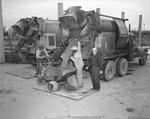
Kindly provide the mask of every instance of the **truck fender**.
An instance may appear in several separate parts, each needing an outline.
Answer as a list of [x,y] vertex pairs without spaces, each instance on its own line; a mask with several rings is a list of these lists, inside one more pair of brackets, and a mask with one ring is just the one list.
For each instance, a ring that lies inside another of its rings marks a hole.
[[148,55],[148,49],[146,48],[141,47],[137,47],[137,52],[139,57],[142,57],[145,51]]

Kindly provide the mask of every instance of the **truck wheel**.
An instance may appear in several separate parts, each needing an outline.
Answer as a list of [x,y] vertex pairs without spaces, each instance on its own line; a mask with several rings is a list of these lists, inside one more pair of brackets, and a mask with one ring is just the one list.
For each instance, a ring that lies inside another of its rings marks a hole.
[[44,85],[46,82],[44,78],[45,77],[38,77],[36,80],[37,84],[40,85]]
[[47,86],[49,92],[56,91],[58,90],[58,83],[55,81],[50,81]]
[[102,76],[103,80],[107,81],[108,82],[112,80],[115,74],[115,63],[112,61],[106,61],[103,66],[103,70],[104,72]]
[[143,54],[141,57],[141,59],[139,59],[139,64],[141,65],[145,65],[147,61],[147,52],[145,50]]
[[120,58],[116,58],[114,61],[115,65],[115,75],[117,75],[116,71],[116,67],[118,62]]
[[116,66],[116,74],[119,76],[124,77],[122,76],[126,75],[128,68],[128,63],[126,59],[124,58],[120,58]]

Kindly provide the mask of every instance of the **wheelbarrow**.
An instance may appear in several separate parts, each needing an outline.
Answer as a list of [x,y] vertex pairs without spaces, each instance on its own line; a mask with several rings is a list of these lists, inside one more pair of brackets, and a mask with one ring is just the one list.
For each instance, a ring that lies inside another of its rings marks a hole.
[[49,65],[48,70],[47,67],[42,67],[42,72],[40,76],[38,77],[36,81],[38,85],[45,85],[46,83],[47,87],[47,88],[49,92],[56,91],[58,90],[58,86],[62,85],[63,84],[67,84],[68,82],[67,78],[68,80],[68,78],[76,73],[76,68],[72,66],[66,67],[68,68],[61,69],[61,68],[60,64],[59,66],[53,66]]

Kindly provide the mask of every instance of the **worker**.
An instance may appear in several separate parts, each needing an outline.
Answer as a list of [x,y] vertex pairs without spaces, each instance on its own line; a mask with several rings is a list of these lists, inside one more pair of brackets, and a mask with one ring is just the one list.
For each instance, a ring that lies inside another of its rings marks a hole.
[[36,45],[36,41],[32,39],[30,40],[32,40],[30,44],[29,42],[27,45],[27,49],[29,54],[35,54],[36,52],[36,48],[37,50]]
[[74,46],[70,49],[75,51],[75,53],[73,54],[74,55],[70,57],[72,61],[73,61],[75,66],[77,70],[76,75],[78,87],[79,89],[83,87],[83,74],[82,69],[84,65],[83,58],[82,60],[81,47],[79,40],[77,43],[77,46]]
[[103,72],[102,71],[102,59],[100,55],[97,51],[97,48],[93,48],[92,51],[92,56],[90,62],[86,68],[88,70],[91,66],[91,73],[90,71],[91,75],[91,79],[93,87],[92,90],[94,90],[99,91],[100,89],[100,77],[101,77]]
[[44,46],[44,44],[40,44],[37,50],[36,51],[36,63],[37,61],[36,66],[36,71],[35,76],[36,78],[39,73],[40,75],[40,70],[41,66],[40,68],[41,60],[42,59],[46,57],[49,57],[49,55]]

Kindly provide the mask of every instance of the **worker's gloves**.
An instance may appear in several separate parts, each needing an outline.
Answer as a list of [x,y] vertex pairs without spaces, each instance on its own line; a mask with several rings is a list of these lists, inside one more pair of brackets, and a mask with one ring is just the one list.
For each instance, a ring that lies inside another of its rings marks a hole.
[[86,68],[85,66],[85,70],[88,71],[88,67],[89,69],[88,65]]
[[103,79],[103,75],[102,77],[103,71],[98,72],[100,73],[99,77],[100,75],[100,79]]

